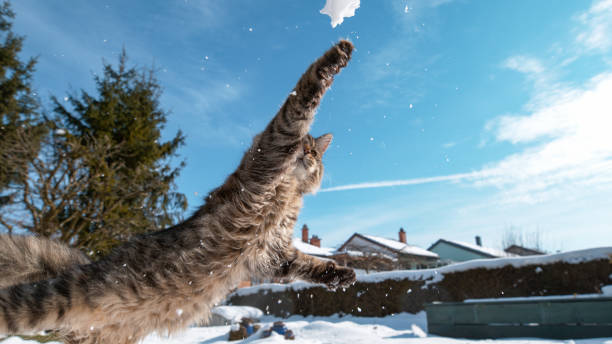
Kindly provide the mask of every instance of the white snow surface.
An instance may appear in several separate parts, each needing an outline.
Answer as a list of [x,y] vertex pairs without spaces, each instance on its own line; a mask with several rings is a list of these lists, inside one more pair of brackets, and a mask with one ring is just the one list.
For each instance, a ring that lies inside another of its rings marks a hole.
[[244,318],[259,319],[263,316],[263,312],[259,309],[254,307],[248,306],[217,306],[212,309],[212,313],[216,314],[228,320],[237,322]]
[[[601,247],[547,255],[485,259],[478,259],[445,266],[433,269],[411,270],[400,270],[381,272],[362,275],[357,275],[357,281],[373,283],[380,282],[386,280],[401,280],[405,279],[414,280],[426,280],[425,287],[433,283],[437,283],[443,280],[445,274],[469,270],[479,268],[494,269],[506,266],[512,266],[516,268],[533,265],[536,266],[542,266],[559,262],[563,262],[575,264],[593,260],[608,259],[612,256],[612,247]],[[238,289],[233,295],[246,295],[256,293],[262,290],[266,291],[279,292],[288,289],[299,290],[315,286],[324,286],[322,285],[298,281],[287,284],[263,284],[251,287]]]
[[345,18],[351,17],[355,15],[355,11],[360,7],[360,0],[326,0],[326,3],[323,9],[321,9],[319,13],[328,15],[331,19],[331,23],[332,29],[343,22]]
[[310,255],[321,256],[332,256],[335,251],[333,248],[322,247],[318,247],[304,242],[299,238],[293,238],[293,244],[295,248],[302,252]]
[[415,246],[408,245],[399,241],[394,240],[370,235],[363,235],[367,238],[380,244],[388,247],[400,252],[408,254],[438,258],[438,254]]
[[601,288],[601,290],[603,295],[607,296],[612,297],[612,285],[607,285]]
[[[320,344],[324,343],[347,344],[393,343],[414,344],[481,344],[488,343],[521,344],[612,344],[612,338],[605,338],[561,341],[562,340],[532,339],[471,340],[432,336],[428,336],[426,318],[424,311],[417,314],[402,313],[382,318],[358,317],[349,316],[311,317],[294,316],[283,320],[288,328],[295,333],[295,341],[287,341],[281,336],[274,333],[270,338],[260,338],[263,330],[270,327],[272,322],[280,319],[271,317],[264,317],[261,324],[262,328],[255,334],[243,341],[227,342],[230,326],[198,327],[192,327],[181,333],[170,336],[150,335],[143,340],[141,344],[189,344],[254,343],[271,343]],[[24,340],[17,337],[11,337],[1,343],[6,344],[34,344],[38,342]]]

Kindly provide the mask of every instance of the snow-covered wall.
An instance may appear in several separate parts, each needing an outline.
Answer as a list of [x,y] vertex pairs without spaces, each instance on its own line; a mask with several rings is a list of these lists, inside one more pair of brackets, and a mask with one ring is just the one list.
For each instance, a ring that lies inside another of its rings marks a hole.
[[366,316],[380,316],[407,311],[415,313],[423,309],[424,303],[436,301],[461,301],[468,299],[600,293],[603,286],[612,284],[612,246],[592,249],[540,256],[474,260],[435,269],[421,270],[392,271],[359,276],[354,286],[334,292],[326,290],[323,286],[301,282],[282,284],[262,285],[238,290],[228,297],[228,304],[254,306],[278,316],[286,316],[291,314],[314,315],[327,315],[337,313],[343,313]]

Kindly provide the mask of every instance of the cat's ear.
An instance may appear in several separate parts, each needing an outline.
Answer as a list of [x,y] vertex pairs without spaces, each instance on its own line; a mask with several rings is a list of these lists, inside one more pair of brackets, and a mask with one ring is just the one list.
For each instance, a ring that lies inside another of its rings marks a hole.
[[322,154],[326,151],[328,147],[332,140],[333,136],[333,135],[329,133],[321,136],[315,139],[315,145],[318,152],[319,150],[320,154]]

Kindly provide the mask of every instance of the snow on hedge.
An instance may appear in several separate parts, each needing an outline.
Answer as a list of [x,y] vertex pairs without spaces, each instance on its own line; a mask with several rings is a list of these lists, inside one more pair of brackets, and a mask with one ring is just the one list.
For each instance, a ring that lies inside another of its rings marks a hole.
[[[490,269],[496,269],[508,266],[512,266],[516,268],[528,266],[533,266],[540,271],[544,271],[547,265],[561,262],[575,264],[596,260],[609,259],[612,257],[612,247],[601,247],[547,255],[519,257],[511,257],[491,259],[477,259],[433,269],[413,270],[400,270],[381,272],[357,276],[357,282],[375,283],[387,280],[422,280],[426,281],[425,287],[430,284],[437,283],[444,279],[444,275],[458,272],[481,268]],[[290,289],[296,291],[316,286],[325,287],[322,285],[299,281],[287,284],[263,284],[251,287],[239,289],[229,296],[242,296],[257,293],[261,291],[266,293],[271,292],[281,292]]]
[[563,262],[573,264],[596,260],[609,259],[612,254],[612,247],[603,247],[546,255],[519,257],[511,257],[491,259],[478,259],[445,266],[439,268],[422,270],[394,271],[383,272],[362,276],[358,281],[365,282],[378,282],[389,279],[398,280],[406,279],[415,280],[428,280],[428,284],[440,282],[444,279],[444,274],[448,274],[458,272],[481,268],[490,269],[496,269],[508,266],[512,266],[518,268],[533,265],[538,265],[542,270],[546,268],[539,266]]

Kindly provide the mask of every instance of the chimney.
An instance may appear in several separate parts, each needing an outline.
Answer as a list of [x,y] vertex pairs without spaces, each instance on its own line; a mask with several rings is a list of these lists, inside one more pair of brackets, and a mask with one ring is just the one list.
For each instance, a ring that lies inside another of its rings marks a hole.
[[403,243],[406,243],[406,234],[404,230],[402,229],[404,228],[400,228],[399,233],[399,241]]
[[476,245],[481,246],[482,246],[482,241],[480,236],[477,236],[475,237]]
[[315,247],[320,247],[321,243],[321,239],[317,236],[315,235],[314,234],[310,240],[310,245],[317,246]]
[[302,240],[304,243],[308,243],[309,241],[309,230],[306,224],[304,224],[302,228]]

